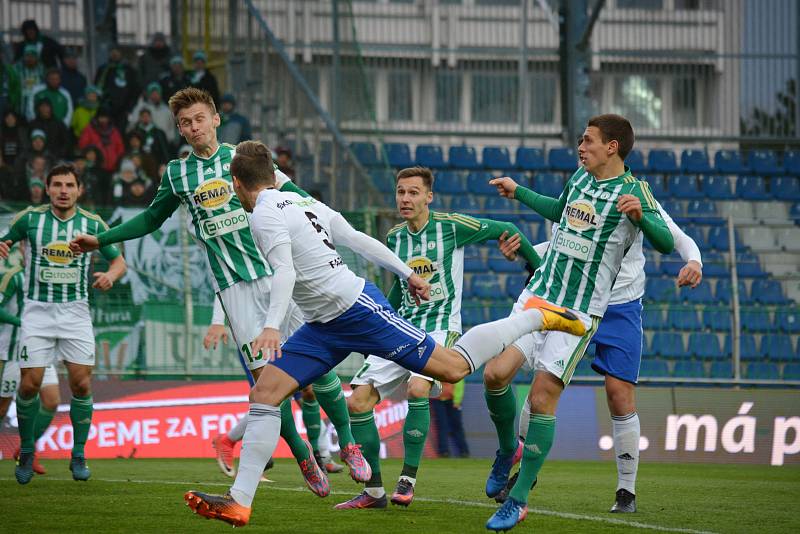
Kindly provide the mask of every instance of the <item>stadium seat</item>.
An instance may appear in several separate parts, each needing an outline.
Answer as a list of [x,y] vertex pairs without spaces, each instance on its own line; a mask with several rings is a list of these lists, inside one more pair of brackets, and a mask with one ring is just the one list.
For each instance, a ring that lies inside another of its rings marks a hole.
[[792,361],[795,357],[795,350],[790,336],[785,334],[770,334],[762,337],[759,353],[761,357],[773,361]]
[[476,273],[485,273],[488,268],[485,260],[478,254],[473,255],[465,256],[464,264],[464,268],[465,272]]
[[478,301],[471,301],[473,302],[466,303],[462,309],[462,320],[465,326],[473,326],[484,323],[487,321],[485,310],[486,310],[485,306]]
[[[529,278],[526,274],[519,275],[510,275],[506,277],[505,286],[505,295],[516,300],[525,287],[528,279]],[[519,266],[517,266],[518,270]]]
[[628,166],[631,172],[635,175],[639,173],[645,172],[646,168],[644,157],[642,151],[637,149],[632,149],[625,159],[624,163]]
[[766,183],[765,179],[759,176],[751,175],[745,175],[739,177],[736,184],[736,193],[739,198],[750,200],[768,200],[770,196],[766,189]]
[[441,169],[447,167],[441,146],[435,145],[422,144],[417,146],[416,151],[416,163],[431,169]]
[[667,313],[667,323],[673,328],[679,330],[696,330],[699,324],[696,311],[693,307],[671,307]]
[[664,210],[677,222],[686,220],[684,206],[682,201],[676,200],[667,199],[663,200],[658,200]]
[[[495,197],[488,197],[484,208],[487,214],[488,218],[494,219],[500,221],[506,221],[517,222],[519,218],[518,205],[520,203],[501,197],[497,196]],[[529,211],[527,207],[525,211]]]
[[677,378],[704,378],[706,375],[705,368],[702,362],[698,361],[679,361],[675,363],[673,370],[673,376]]
[[648,278],[646,282],[645,298],[648,300],[658,302],[676,302],[677,298],[674,281],[670,279],[660,278]]
[[686,209],[686,215],[692,219],[692,221],[698,224],[719,225],[723,224],[724,222],[718,215],[715,204],[707,200],[696,199],[688,201]]
[[506,147],[488,146],[483,149],[482,156],[483,167],[491,170],[504,171],[513,169],[508,149]]
[[792,205],[790,209],[790,217],[795,223],[796,224],[800,224],[800,202],[797,202]]
[[467,187],[470,194],[485,195],[490,196],[497,195],[497,188],[489,184],[489,182],[493,177],[491,173],[484,171],[472,171],[467,176]]
[[761,268],[760,261],[757,255],[747,252],[739,252],[736,257],[737,271],[740,277],[757,278],[763,278],[767,276],[767,273]]
[[639,179],[646,181],[649,186],[651,191],[657,200],[663,205],[663,200],[670,198],[671,194],[667,189],[665,176],[656,174],[656,175],[639,176]]
[[687,173],[693,173],[697,174],[708,173],[712,170],[707,153],[703,150],[689,149],[691,150],[683,150],[681,154],[681,171]]
[[477,274],[472,277],[472,289],[471,293],[473,297],[487,299],[494,299],[505,298],[497,276],[490,274]]
[[800,201],[800,178],[793,176],[779,176],[772,179],[770,190],[773,197],[778,200],[789,201]]
[[561,148],[553,148],[549,150],[548,157],[548,167],[557,171],[574,172],[577,168],[579,164],[577,154],[575,149],[571,147],[565,147]]
[[472,170],[481,168],[478,162],[475,147],[464,145],[452,146],[449,148],[448,157],[449,166],[452,168]]
[[732,378],[734,374],[733,371],[733,366],[731,361],[716,361],[711,363],[709,377],[723,379],[728,378]]
[[558,198],[564,189],[565,182],[564,178],[560,175],[552,173],[538,173],[534,175],[532,185],[533,190],[540,194],[551,197]]
[[[490,270],[496,273],[513,273],[515,274],[520,272],[520,264],[514,261],[509,261],[498,252],[497,250],[495,253],[490,255],[488,259],[488,266]],[[514,297],[518,296],[519,292],[514,296]]]
[[[660,263],[661,273],[666,276],[671,277],[677,276],[681,269],[685,264],[678,254],[674,253],[670,255],[662,258]],[[647,242],[646,238],[644,242]]]
[[395,193],[395,188],[394,174],[391,170],[378,169],[374,169],[370,171],[370,175],[373,185],[382,193]]
[[474,216],[480,215],[483,212],[477,198],[471,195],[459,195],[454,197],[450,205],[450,211],[462,213]]
[[699,189],[696,177],[692,175],[679,174],[679,175],[670,176],[668,180],[668,186],[671,196],[681,199],[696,199],[704,197],[704,193]]
[[800,309],[796,308],[790,309],[780,309],[776,311],[775,322],[782,331],[789,334],[796,334],[800,333]]
[[714,175],[710,175],[708,176],[701,176],[699,179],[701,189],[709,199],[718,200],[729,200],[737,198],[733,191],[733,185],[731,180],[728,176]]
[[435,187],[438,193],[450,195],[462,195],[468,193],[468,191],[465,180],[461,174],[455,171],[441,171],[436,174]]
[[783,166],[779,164],[777,156],[774,151],[768,150],[755,150],[749,154],[748,161],[753,172],[761,176],[778,174],[783,172]]
[[674,151],[668,150],[654,149],[649,151],[648,160],[648,171],[658,173],[674,173],[679,171],[679,169]]
[[800,176],[800,151],[789,151],[784,154],[783,164],[785,172],[795,176]]
[[691,304],[713,304],[717,301],[712,293],[712,289],[710,283],[702,283],[695,288],[687,286],[678,289],[680,299]]
[[777,365],[773,363],[761,362],[751,362],[746,367],[746,378],[751,379],[776,380],[780,378],[779,370]]
[[644,268],[645,274],[649,277],[656,276],[660,276],[661,272],[660,268],[658,264],[655,260],[647,258],[645,264]]
[[792,380],[796,381],[800,380],[800,363],[789,363],[784,366],[783,370],[783,374],[782,378],[785,380]]
[[371,142],[352,142],[350,147],[358,161],[363,165],[369,167],[377,166],[381,164],[381,162],[378,157],[375,147]]
[[414,165],[414,161],[411,156],[411,152],[408,144],[402,143],[386,143],[384,146],[389,165],[395,168],[406,168]]
[[[725,304],[729,304],[732,302],[731,279],[721,279],[717,282],[716,295],[718,302]],[[744,304],[751,303],[750,295],[743,280],[738,280],[738,286],[739,300],[740,304]]]
[[717,360],[725,357],[721,348],[718,336],[714,333],[702,332],[695,332],[689,335],[688,352],[698,358],[705,360]]
[[736,150],[718,150],[714,157],[715,165],[715,171],[724,174],[742,174],[748,172],[749,168],[744,162],[742,154]]
[[[752,334],[742,334],[740,337],[740,357],[742,360],[753,361],[758,360],[760,356],[757,350],[755,338]],[[726,335],[722,352],[725,357],[730,357],[732,354],[732,335]]]
[[784,295],[783,288],[780,282],[775,280],[759,279],[754,281],[750,291],[757,303],[769,305],[778,305],[787,303],[788,299]]
[[545,161],[544,153],[541,148],[525,147],[519,147],[516,152],[516,159],[515,157],[516,168],[526,171],[539,171],[544,170],[548,167]]
[[713,331],[724,332],[728,332],[731,330],[732,318],[732,313],[727,310],[713,310],[706,309],[702,313],[704,327]]
[[[691,225],[693,226],[685,226],[683,229],[684,233],[695,241],[699,249],[703,251],[709,248],[707,241],[705,236],[704,227]],[[706,259],[704,253],[703,262],[705,263]]]
[[683,338],[680,333],[667,331],[659,331],[654,334],[651,343],[651,352],[655,355],[677,359],[683,359],[688,358],[692,355],[684,348]]
[[662,310],[656,307],[646,306],[642,313],[642,325],[645,330],[653,330],[662,329],[667,326],[664,322]]
[[639,374],[640,377],[654,378],[667,377],[669,376],[669,369],[666,361],[658,359],[646,359],[641,362]]
[[[718,251],[725,252],[729,252],[729,236],[728,227],[726,226],[718,226],[710,228],[707,238],[708,245]],[[742,244],[737,230],[735,233],[737,248]]]
[[752,308],[748,309],[742,309],[740,312],[740,325],[743,330],[749,332],[770,332],[776,330],[777,325],[774,324],[770,319],[769,315],[765,310],[757,308]]
[[488,321],[494,321],[506,318],[509,314],[511,309],[511,305],[507,304],[496,304],[488,307]]
[[730,272],[724,257],[721,253],[712,251],[706,252],[704,249],[703,254],[703,275],[709,277],[730,277]]

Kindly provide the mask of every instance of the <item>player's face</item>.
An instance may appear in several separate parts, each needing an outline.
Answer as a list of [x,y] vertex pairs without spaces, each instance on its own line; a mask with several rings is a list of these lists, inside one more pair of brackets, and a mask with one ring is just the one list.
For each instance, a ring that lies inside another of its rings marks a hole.
[[179,111],[176,119],[178,127],[180,133],[191,146],[197,151],[210,146],[216,142],[216,129],[220,123],[219,115],[213,112],[209,106],[203,103],[196,103]]
[[425,185],[422,178],[418,176],[399,179],[396,188],[396,202],[398,211],[401,217],[406,220],[413,219],[426,211],[433,197],[432,193]]
[[600,130],[594,126],[590,126],[585,129],[583,135],[579,138],[578,153],[580,164],[590,173],[595,174],[595,171],[605,165],[616,151],[616,147],[617,141],[612,140],[607,143],[603,142]]
[[56,208],[63,210],[68,210],[74,207],[80,194],[80,187],[75,176],[71,174],[57,175],[51,177],[47,190],[52,205]]

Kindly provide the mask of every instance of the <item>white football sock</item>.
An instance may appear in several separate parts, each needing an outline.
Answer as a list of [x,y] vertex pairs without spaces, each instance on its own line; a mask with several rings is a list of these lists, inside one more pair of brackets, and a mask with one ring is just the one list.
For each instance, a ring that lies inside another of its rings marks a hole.
[[329,439],[327,431],[328,430],[327,426],[324,421],[321,421],[320,428],[320,434],[318,440],[318,450],[323,459],[327,459],[330,455],[330,450]]
[[519,435],[523,442],[526,439],[530,421],[531,411],[530,399],[528,396],[525,401],[524,405],[520,413],[519,424]]
[[230,430],[227,435],[228,438],[235,443],[239,441],[243,438],[245,431],[248,417],[246,413]]
[[638,468],[639,456],[640,424],[638,413],[634,412],[623,416],[612,416],[613,434],[614,447],[618,474],[618,481],[617,490],[624,489],[635,495],[635,485]]
[[365,490],[367,494],[374,498],[379,498],[385,495],[385,490],[382,486],[380,487],[366,487]]
[[499,354],[508,346],[518,339],[542,327],[542,315],[540,311],[535,309],[530,309],[500,320],[475,326],[462,336],[454,346],[464,357],[473,372],[494,357]]
[[230,493],[236,502],[243,506],[251,507],[260,480],[267,462],[274,452],[280,437],[281,419],[280,407],[256,403],[251,403],[248,420],[241,450],[238,471]]

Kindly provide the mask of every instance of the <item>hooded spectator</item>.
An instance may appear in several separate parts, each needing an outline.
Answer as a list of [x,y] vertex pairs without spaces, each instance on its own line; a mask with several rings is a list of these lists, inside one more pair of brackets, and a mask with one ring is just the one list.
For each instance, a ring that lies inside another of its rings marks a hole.
[[136,129],[129,133],[126,139],[127,150],[123,158],[129,159],[135,163],[137,168],[148,178],[153,179],[157,176],[159,164],[153,156],[144,150],[144,146],[145,140],[143,134]]
[[120,131],[125,131],[128,114],[135,104],[140,92],[137,73],[124,59],[120,47],[113,47],[110,52],[108,62],[99,68],[95,77],[95,84],[101,89],[103,97],[102,103],[110,110],[111,116]]
[[199,50],[193,56],[193,70],[189,75],[190,82],[191,86],[207,91],[211,96],[214,101],[216,107],[219,108],[220,104],[220,97],[218,85],[216,78],[211,72],[207,70],[207,57],[205,51]]
[[163,33],[158,32],[153,35],[150,46],[147,48],[139,59],[139,80],[142,85],[146,85],[159,80],[169,69],[169,65],[171,54],[171,50]]
[[42,35],[35,20],[29,19],[23,22],[21,26],[21,32],[23,36],[23,40],[15,44],[15,60],[21,59],[25,53],[26,47],[33,47],[37,57],[46,68],[58,68],[63,56],[63,47],[56,41],[49,37]]
[[2,120],[2,127],[0,127],[0,153],[7,165],[14,166],[17,158],[23,153],[28,142],[27,129],[22,123],[19,115],[15,112],[11,110],[7,110],[3,115]]
[[119,172],[114,175],[112,182],[112,199],[115,204],[119,203],[125,196],[125,194],[129,189],[133,182],[140,178],[144,180],[147,185],[152,185],[151,181],[145,178],[132,160],[126,158],[121,161]]
[[166,163],[171,159],[171,151],[164,132],[159,128],[153,124],[150,109],[145,107],[141,109],[136,127],[133,131],[139,133],[143,140],[143,144],[142,149],[144,153],[151,155],[158,164]]
[[79,140],[79,147],[82,149],[90,145],[94,145],[100,150],[103,155],[103,169],[109,172],[114,172],[121,156],[124,154],[125,150],[120,130],[114,125],[111,119],[111,115],[105,107],[101,107],[97,112],[95,116],[85,128]]
[[84,95],[74,113],[71,126],[75,137],[79,139],[84,129],[95,115],[99,107],[101,94],[99,89],[93,85],[88,85],[84,91]]
[[69,92],[72,99],[73,105],[77,105],[83,97],[87,83],[87,79],[78,69],[78,55],[73,49],[68,49],[64,55],[63,63],[61,71],[61,80],[62,86]]
[[7,111],[18,111],[22,95],[21,86],[19,76],[15,68],[11,65],[5,62],[2,52],[0,54],[0,116],[4,116]]
[[[41,173],[41,167],[48,169],[53,164],[53,159],[47,149],[47,138],[45,132],[39,129],[33,129],[30,135],[30,146],[15,160],[15,173],[18,180],[22,180],[27,184],[30,177]],[[38,158],[43,159],[43,162],[33,162]]]
[[220,114],[221,120],[220,126],[217,131],[219,141],[236,145],[241,142],[252,138],[251,125],[247,118],[235,111],[235,107],[236,103],[235,98],[231,93],[226,93],[222,96],[221,103],[221,110]]
[[140,112],[143,108],[148,108],[151,113],[152,123],[157,127],[164,132],[168,143],[171,145],[176,142],[177,134],[177,130],[174,118],[168,106],[162,98],[162,87],[158,82],[153,82],[148,85],[145,95],[139,101],[128,118],[132,129],[139,120]]
[[74,106],[71,95],[61,84],[61,75],[59,70],[55,69],[50,69],[46,74],[45,79],[45,83],[38,86],[34,89],[34,94],[32,106],[30,110],[29,121],[35,117],[35,108],[40,101],[45,100],[49,100],[52,106],[52,113],[54,118],[60,121],[68,128],[71,126],[72,116],[74,110]]
[[38,58],[36,47],[31,44],[25,47],[22,59],[15,64],[14,68],[20,81],[21,91],[21,96],[18,111],[23,115],[27,114],[28,110],[32,108],[33,97],[36,89],[44,80],[44,69]]
[[49,170],[50,164],[44,156],[38,155],[32,158],[29,164],[26,168],[26,174],[27,184],[30,195],[30,200],[32,204],[36,205],[44,203],[45,199],[45,193],[44,189],[46,181],[46,177]]
[[91,145],[85,148],[82,152],[80,160],[81,175],[85,191],[85,197],[98,204],[108,204],[110,201],[110,196],[111,174],[103,168],[103,157],[102,153],[98,147]]
[[29,122],[28,126],[31,131],[38,129],[42,130],[46,134],[47,144],[49,148],[49,152],[57,159],[67,158],[71,156],[74,143],[71,130],[64,126],[63,122],[54,117],[51,102],[47,99],[41,99],[36,106],[36,118]]
[[162,88],[162,99],[168,103],[169,99],[178,91],[186,87],[190,86],[190,81],[185,71],[181,55],[175,55],[170,59],[169,68],[169,72],[163,76],[159,81]]

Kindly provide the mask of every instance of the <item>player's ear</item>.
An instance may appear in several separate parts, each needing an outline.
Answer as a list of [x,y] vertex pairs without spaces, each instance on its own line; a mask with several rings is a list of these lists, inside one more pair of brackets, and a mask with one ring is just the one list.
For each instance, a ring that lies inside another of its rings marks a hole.
[[426,205],[430,205],[432,203],[433,199],[433,192],[429,190],[427,193],[426,200]]
[[616,140],[611,140],[608,144],[608,146],[607,150],[608,156],[611,156],[617,153],[618,153],[619,147],[619,142]]

